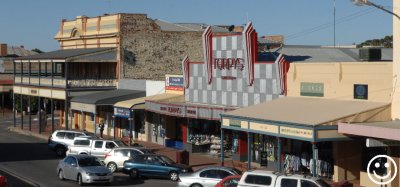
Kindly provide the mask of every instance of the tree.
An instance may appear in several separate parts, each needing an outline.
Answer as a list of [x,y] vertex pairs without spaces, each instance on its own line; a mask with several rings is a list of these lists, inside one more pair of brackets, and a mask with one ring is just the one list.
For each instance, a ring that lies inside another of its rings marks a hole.
[[392,35],[390,36],[386,36],[383,38],[379,39],[375,39],[367,40],[363,42],[358,45],[357,46],[357,47],[370,46],[382,46],[386,48],[393,48],[393,37]]
[[32,51],[38,53],[45,53],[43,51],[37,48],[35,48],[30,51]]

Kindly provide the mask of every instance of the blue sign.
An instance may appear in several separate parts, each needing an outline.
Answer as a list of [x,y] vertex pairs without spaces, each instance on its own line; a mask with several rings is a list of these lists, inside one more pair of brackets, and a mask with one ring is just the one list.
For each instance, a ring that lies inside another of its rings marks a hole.
[[124,118],[128,118],[130,117],[130,113],[129,109],[125,108],[114,108],[114,114],[115,116]]
[[184,85],[184,81],[183,77],[169,77],[168,83],[170,83],[166,85],[169,86],[182,86]]

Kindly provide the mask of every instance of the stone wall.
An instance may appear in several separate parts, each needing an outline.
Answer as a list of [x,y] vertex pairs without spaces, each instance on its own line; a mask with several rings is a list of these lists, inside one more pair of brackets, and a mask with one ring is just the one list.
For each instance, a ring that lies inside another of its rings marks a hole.
[[120,49],[121,57],[120,78],[125,79],[136,79],[159,80],[164,80],[166,74],[182,74],[182,66],[181,61],[187,54],[191,61],[202,61],[202,47],[201,38],[202,32],[171,32],[161,31],[158,25],[144,15],[130,15],[121,15],[121,51]]

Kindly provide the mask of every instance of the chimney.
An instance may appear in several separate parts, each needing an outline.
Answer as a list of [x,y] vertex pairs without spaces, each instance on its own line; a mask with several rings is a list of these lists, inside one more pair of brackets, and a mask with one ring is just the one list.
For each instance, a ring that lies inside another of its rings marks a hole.
[[7,48],[7,44],[2,44],[4,43],[0,44],[0,56],[7,56],[8,55]]

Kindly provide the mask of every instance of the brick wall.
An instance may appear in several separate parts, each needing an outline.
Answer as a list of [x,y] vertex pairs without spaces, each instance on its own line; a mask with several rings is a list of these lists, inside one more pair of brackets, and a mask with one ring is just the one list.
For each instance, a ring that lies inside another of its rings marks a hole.
[[121,15],[121,65],[120,70],[122,79],[136,79],[159,80],[164,80],[166,74],[182,74],[181,66],[181,61],[184,56],[188,55],[192,61],[202,61],[202,53],[201,32],[169,32],[161,31],[158,25],[152,20],[147,18],[146,15],[126,14]]

